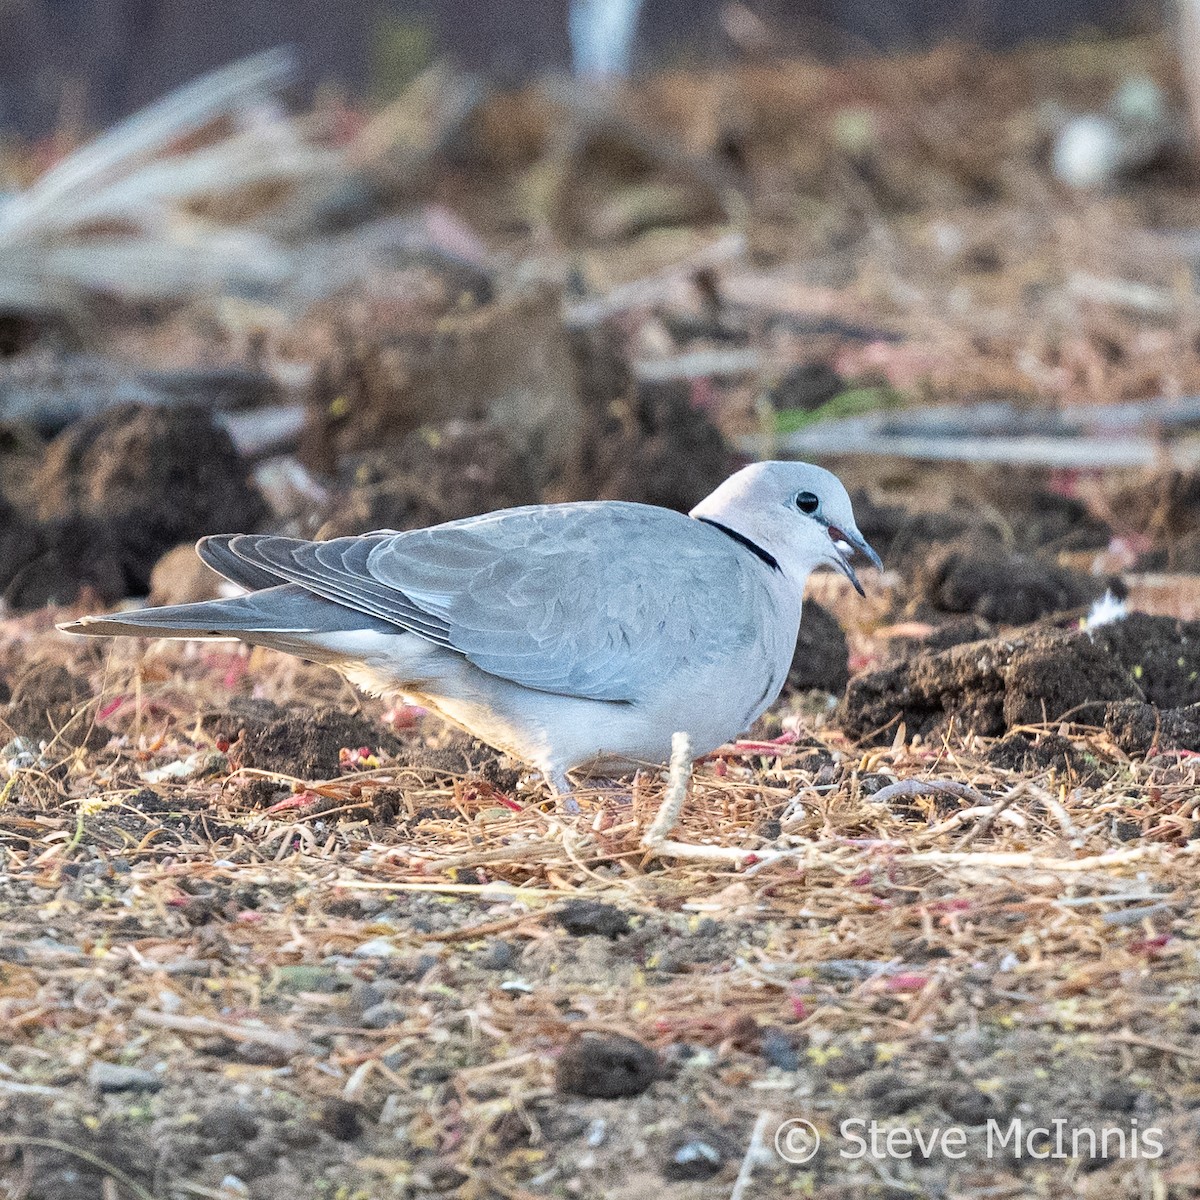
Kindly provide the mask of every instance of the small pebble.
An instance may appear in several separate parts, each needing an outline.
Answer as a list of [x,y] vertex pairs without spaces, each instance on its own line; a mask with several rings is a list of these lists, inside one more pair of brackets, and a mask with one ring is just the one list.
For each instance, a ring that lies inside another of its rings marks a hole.
[[781,1030],[770,1028],[762,1032],[760,1047],[762,1056],[772,1065],[784,1071],[792,1072],[798,1070],[800,1065],[796,1048],[791,1038]]
[[201,1134],[209,1144],[209,1152],[214,1153],[235,1151],[258,1135],[259,1123],[252,1111],[244,1105],[235,1101],[217,1103],[200,1119],[199,1128]]
[[490,942],[476,960],[479,966],[483,969],[497,971],[509,969],[514,963],[517,957],[515,949],[512,944],[503,940],[497,939]]
[[319,1124],[328,1133],[339,1141],[352,1141],[362,1133],[362,1126],[357,1106],[339,1098],[333,1098],[326,1101],[322,1108]]
[[997,1108],[988,1097],[981,1092],[972,1084],[948,1084],[934,1092],[933,1098],[935,1102],[955,1123],[967,1126],[980,1126],[985,1124],[988,1119],[997,1115]]
[[401,1006],[389,1001],[384,1001],[368,1008],[363,1011],[360,1018],[360,1023],[363,1028],[372,1029],[382,1029],[399,1024],[404,1020],[405,1011]]
[[396,956],[399,952],[395,944],[391,939],[383,937],[376,937],[355,947],[352,952],[354,956],[361,958],[387,958]]
[[663,1177],[672,1181],[694,1181],[708,1179],[720,1172],[726,1162],[726,1151],[708,1132],[684,1131],[671,1142],[660,1168]]
[[585,1034],[569,1043],[560,1054],[556,1067],[556,1085],[561,1092],[598,1099],[612,1099],[640,1095],[658,1078],[660,1067],[658,1057],[653,1050],[636,1040],[622,1035],[599,1036]]
[[560,925],[573,936],[599,935],[614,939],[630,930],[629,915],[621,909],[613,905],[591,900],[570,900],[554,914]]
[[383,990],[374,983],[361,980],[356,980],[351,986],[347,1002],[347,1006],[360,1012],[364,1012],[384,1002],[387,998]]
[[89,1070],[88,1079],[90,1085],[103,1093],[111,1093],[129,1091],[141,1091],[156,1092],[162,1087],[163,1080],[160,1075],[152,1071],[110,1063],[102,1060],[95,1061]]

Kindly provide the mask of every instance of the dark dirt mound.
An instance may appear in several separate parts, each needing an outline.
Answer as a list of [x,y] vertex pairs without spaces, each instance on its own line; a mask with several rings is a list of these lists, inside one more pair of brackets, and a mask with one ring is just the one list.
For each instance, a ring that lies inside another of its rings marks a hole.
[[778,411],[795,410],[808,412],[816,410],[850,386],[825,362],[811,362],[798,365],[787,372],[770,390],[770,398],[773,408]]
[[935,550],[917,569],[913,583],[914,598],[938,612],[975,615],[1000,625],[1023,625],[1049,614],[1085,606],[1104,592],[1105,581],[1019,554],[1011,553],[993,541],[976,538],[957,542]]
[[1173,536],[1141,555],[1136,564],[1136,570],[1143,572],[1159,572],[1200,573],[1200,532],[1190,532],[1177,536]]
[[564,499],[617,499],[655,504],[686,512],[717,487],[737,467],[733,452],[718,428],[694,402],[692,385],[685,381],[652,382],[635,378],[618,335],[604,328],[574,335],[573,347],[585,416],[578,454],[564,488]]
[[1039,549],[1070,550],[1103,549],[1114,535],[1111,526],[1090,510],[1082,500],[1043,487],[1044,472],[1007,470],[987,474],[980,481],[984,499],[1004,519],[1008,535],[1019,549],[1027,552]]
[[118,527],[99,520],[83,517],[68,517],[64,519],[25,525],[26,537],[22,539],[23,557],[9,559],[0,570],[4,602],[16,611],[27,611],[49,604],[68,604],[83,596],[89,596],[89,603],[109,604],[131,594],[128,550]]
[[448,730],[447,735],[433,746],[424,738],[417,744],[404,746],[395,756],[399,765],[420,776],[429,778],[476,775],[503,792],[511,792],[517,785],[523,771],[502,766],[499,752],[467,734],[457,730]]
[[286,709],[269,701],[237,699],[221,711],[204,717],[204,726],[213,736],[230,741],[230,760],[239,765],[274,771],[304,779],[332,778],[340,773],[340,750],[364,747],[395,755],[401,748],[399,741],[378,723],[334,709]]
[[896,724],[903,721],[909,734],[935,735],[953,721],[961,732],[973,731],[986,736],[1000,736],[1017,726],[1054,721],[1067,716],[1082,723],[1101,723],[1107,701],[1139,701],[1166,710],[1200,702],[1200,624],[1132,613],[1126,620],[1091,631],[1036,629],[1022,634],[960,645],[939,653],[923,655],[852,679],[838,712],[841,727],[853,738],[887,740],[894,736]]
[[331,515],[319,532],[321,538],[363,533],[384,528],[413,529],[471,516],[501,508],[536,503],[539,498],[533,466],[527,456],[512,445],[504,430],[491,421],[456,421],[419,429],[405,437],[398,447],[351,459],[343,469],[344,490],[335,495],[329,507]]
[[1028,507],[1010,511],[1007,515],[1020,544],[1026,548],[1069,550],[1100,550],[1108,545],[1113,535],[1112,527],[1087,509],[1081,501],[1050,492],[1038,491],[1028,496]]
[[687,385],[673,384],[642,384],[632,404],[618,402],[594,418],[583,452],[583,474],[587,481],[579,495],[599,499],[620,499],[658,505],[686,512],[711,492],[735,469],[734,455],[718,429],[704,413],[692,405]]
[[23,455],[20,469],[4,483],[9,489],[8,496],[0,495],[0,597],[14,612],[34,609],[47,604],[67,604],[83,596],[98,605],[115,601],[129,594],[126,550],[118,528],[105,519],[70,513],[42,520],[17,502],[24,496],[38,497],[29,477],[42,481],[41,448]]
[[1185,704],[1180,708],[1159,708],[1136,701],[1119,701],[1104,707],[1104,728],[1127,755],[1145,755],[1158,750],[1185,750],[1200,751],[1200,704]]
[[429,424],[454,419],[473,421],[493,418],[508,429],[515,443],[538,457],[539,467],[551,476],[570,456],[579,420],[571,358],[562,322],[560,289],[543,281],[513,281],[483,304],[471,302],[437,314],[419,314],[410,304],[366,323],[358,310],[338,314],[338,345],[323,365],[309,397],[309,419],[300,454],[310,467],[333,476],[342,458],[400,444],[411,432]]
[[931,543],[939,544],[953,541],[967,536],[1000,538],[1000,532],[970,511],[915,511],[902,505],[876,502],[867,492],[859,490],[852,497],[854,512],[860,531],[889,566],[900,566],[913,555],[924,555]]
[[[8,607],[17,610],[38,606],[45,601],[41,597],[28,602],[27,595],[53,597],[60,593],[72,598],[87,584],[99,589],[113,572],[100,572],[96,580],[89,579],[90,565],[86,560],[96,531],[84,528],[65,554],[55,556],[51,552],[58,542],[71,542],[70,530],[45,531],[32,516],[22,510],[18,500],[28,489],[28,479],[40,461],[43,450],[41,443],[35,438],[0,425],[0,596]],[[38,562],[43,556],[52,560],[44,565]]]
[[90,591],[97,604],[147,592],[154,563],[170,547],[212,532],[252,530],[266,513],[229,438],[204,409],[123,405],[73,425],[51,443],[28,485],[31,512],[23,514],[6,505],[0,513],[0,583],[5,601],[15,609],[31,609],[47,603],[67,603]]
[[891,662],[910,659],[923,654],[935,653],[964,643],[980,641],[993,636],[996,632],[995,627],[989,622],[977,616],[962,616],[951,618],[933,627],[927,636],[919,638],[896,636],[887,641],[887,660]]
[[13,682],[11,698],[7,708],[0,716],[12,733],[36,743],[53,739],[61,730],[64,748],[105,741],[107,734],[94,730],[91,714],[84,709],[94,697],[88,682],[57,664],[43,663],[30,667]]
[[825,608],[813,601],[805,601],[798,639],[786,686],[794,690],[818,690],[840,696],[849,681],[849,652],[846,636],[835,617]]
[[16,508],[0,494],[0,586],[6,586],[14,572],[12,564],[27,561],[36,552],[38,539],[34,526],[22,517]]
[[168,548],[206,533],[248,531],[266,515],[262,500],[247,480],[247,470],[227,435],[204,408],[123,405],[74,424],[51,443],[32,485],[37,516],[45,522],[72,516],[90,518],[111,525],[125,551],[124,566],[133,592],[145,592],[155,560]]
[[1102,627],[1094,633],[1096,643],[1102,646],[1130,672],[1147,702],[1161,709],[1180,708],[1200,701],[1200,623],[1132,612],[1126,619]]
[[1101,773],[1094,762],[1089,760],[1069,739],[1051,733],[1035,734],[1014,731],[993,745],[987,755],[987,761],[995,767],[1020,773],[1037,773],[1052,767],[1071,776],[1073,781],[1081,784],[1093,782]]
[[961,542],[983,549],[994,546],[997,554],[1011,553],[1032,554],[1038,551],[1100,549],[1107,545],[1113,533],[1109,526],[1089,511],[1083,502],[1035,487],[1007,489],[995,499],[992,516],[983,514],[977,501],[954,508],[928,511],[911,509],[903,505],[878,502],[862,490],[853,495],[854,510],[861,532],[889,565],[905,569],[917,569],[931,545]]
[[600,1099],[614,1099],[639,1095],[651,1085],[660,1073],[660,1064],[654,1051],[639,1041],[621,1034],[606,1035],[585,1034],[575,1038],[562,1050],[556,1065],[555,1082],[560,1092]]
[[1114,520],[1124,532],[1138,533],[1169,542],[1185,534],[1200,531],[1200,473],[1169,471],[1155,474],[1122,487],[1109,497],[1108,504]]
[[1175,750],[1200,751],[1200,704],[1190,704],[1182,707],[1161,709],[1151,704],[1134,701],[1124,701],[1107,704],[1104,715],[1104,727],[1121,750],[1132,756],[1142,756],[1157,750]]
[[617,906],[602,902],[584,899],[573,899],[566,902],[556,914],[559,924],[574,936],[598,935],[614,939],[630,930],[629,914]]

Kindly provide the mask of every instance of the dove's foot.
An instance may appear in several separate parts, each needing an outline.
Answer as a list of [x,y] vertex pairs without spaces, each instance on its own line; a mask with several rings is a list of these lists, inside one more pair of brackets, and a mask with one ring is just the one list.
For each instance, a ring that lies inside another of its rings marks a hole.
[[551,792],[555,796],[562,811],[569,814],[576,814],[580,812],[580,807],[577,800],[574,796],[572,786],[565,772],[558,772],[544,771],[544,776]]
[[639,772],[631,779],[628,775],[617,777],[587,775],[576,784],[571,796],[592,811],[613,814],[629,808],[632,803]]

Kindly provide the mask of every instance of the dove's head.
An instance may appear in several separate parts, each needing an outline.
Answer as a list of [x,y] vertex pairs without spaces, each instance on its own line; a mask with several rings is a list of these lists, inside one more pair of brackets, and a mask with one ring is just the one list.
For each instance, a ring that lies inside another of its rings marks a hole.
[[831,565],[847,576],[861,596],[864,592],[850,561],[858,551],[877,567],[882,567],[878,554],[866,543],[856,524],[849,495],[837,477],[823,468],[803,463],[771,461],[754,464],[734,474],[689,513],[734,534],[777,563],[780,570],[802,588],[810,572],[820,565]]

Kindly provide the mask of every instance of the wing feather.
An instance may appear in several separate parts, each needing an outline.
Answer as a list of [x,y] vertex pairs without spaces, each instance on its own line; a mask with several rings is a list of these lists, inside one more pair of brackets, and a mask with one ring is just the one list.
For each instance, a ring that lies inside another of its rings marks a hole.
[[330,600],[459,652],[480,669],[530,688],[585,698],[634,702],[661,676],[753,644],[757,634],[752,594],[761,565],[722,534],[683,515],[650,506],[608,502],[529,507],[420,530],[314,542],[264,535],[242,535],[229,540],[228,549],[241,560]]

